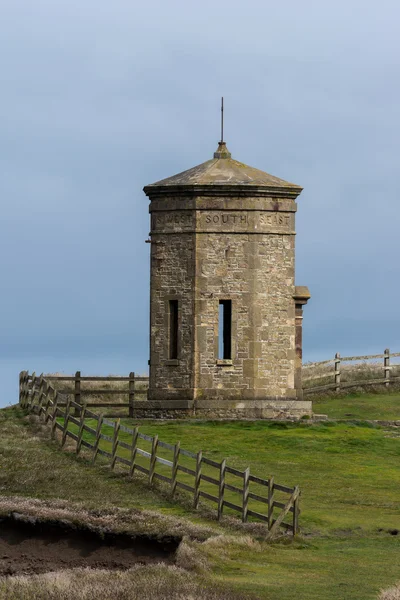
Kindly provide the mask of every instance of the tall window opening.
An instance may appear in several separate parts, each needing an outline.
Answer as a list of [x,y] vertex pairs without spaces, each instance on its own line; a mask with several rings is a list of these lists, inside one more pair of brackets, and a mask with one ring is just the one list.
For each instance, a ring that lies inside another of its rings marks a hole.
[[232,300],[220,300],[219,303],[219,359],[232,359]]
[[178,300],[170,300],[169,303],[169,359],[178,359]]

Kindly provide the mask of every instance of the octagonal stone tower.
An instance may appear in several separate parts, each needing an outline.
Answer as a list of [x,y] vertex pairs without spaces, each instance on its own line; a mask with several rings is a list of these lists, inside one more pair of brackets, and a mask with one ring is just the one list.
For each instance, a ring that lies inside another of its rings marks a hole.
[[302,188],[232,159],[224,141],[220,142],[214,158],[182,173],[145,187],[144,191],[150,200],[151,228],[150,351],[150,374],[149,399],[154,409],[185,411],[205,416],[273,418],[310,415],[312,411],[311,401],[303,401],[301,390],[301,340],[302,308],[310,296],[306,287],[295,288],[295,225],[296,199]]

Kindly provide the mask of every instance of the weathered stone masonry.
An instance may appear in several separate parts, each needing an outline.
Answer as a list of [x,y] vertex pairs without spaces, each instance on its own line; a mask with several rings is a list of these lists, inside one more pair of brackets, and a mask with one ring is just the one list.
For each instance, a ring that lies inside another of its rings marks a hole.
[[[161,410],[183,409],[208,416],[267,417],[300,416],[311,413],[311,402],[301,400],[301,317],[299,310],[309,297],[307,288],[295,288],[295,226],[296,198],[302,189],[233,160],[222,142],[212,160],[179,175],[146,187],[145,192],[150,197],[151,229],[150,369],[149,401]],[[231,302],[229,358],[219,358],[219,319],[220,301]],[[177,356],[171,357],[171,315],[170,301],[178,301]]]

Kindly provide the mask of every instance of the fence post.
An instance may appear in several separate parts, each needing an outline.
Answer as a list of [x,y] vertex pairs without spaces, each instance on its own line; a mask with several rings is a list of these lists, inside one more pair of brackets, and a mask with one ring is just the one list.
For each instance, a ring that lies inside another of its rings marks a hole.
[[334,376],[335,374],[335,382],[336,390],[334,391],[338,392],[340,391],[341,373],[341,364],[340,353],[336,353],[335,356],[334,365],[335,371]]
[[270,530],[272,526],[273,517],[273,513],[274,493],[273,495],[274,487],[274,478],[275,477],[271,476],[268,481],[268,529]]
[[47,422],[47,414],[50,403],[49,392],[49,387],[50,387],[46,380],[44,380],[44,384],[43,388],[44,394],[44,400],[42,408],[42,412],[44,415],[44,421]]
[[43,372],[39,377],[39,382],[38,401],[38,413],[40,417],[41,411],[41,406],[43,398]]
[[384,350],[384,369],[385,387],[388,388],[390,384],[390,351],[388,348]]
[[53,399],[52,401],[50,397],[51,393],[54,397],[54,390],[50,384],[46,382],[46,402],[44,411],[44,415],[45,423],[47,424],[50,418],[50,413],[49,415],[50,407],[53,405],[54,401]]
[[99,415],[96,430],[96,437],[93,451],[94,450],[92,462],[95,463],[96,458],[98,453],[100,440],[101,431],[103,420],[103,416]]
[[30,408],[32,409],[34,404],[36,392],[36,374],[37,373],[33,372],[31,378],[31,387],[30,404]]
[[224,501],[225,481],[226,460],[225,459],[221,462],[220,469],[219,487],[218,500],[218,520],[220,520],[222,516],[223,512]]
[[294,489],[293,493],[287,503],[285,504],[283,509],[273,524],[269,532],[269,535],[267,539],[271,539],[276,531],[279,527],[283,521],[283,520],[292,507],[294,507],[294,503],[300,493],[298,486],[297,485]]
[[25,408],[27,404],[27,394],[28,376],[28,372],[23,370],[20,374],[20,381],[19,398],[19,402],[22,408]]
[[[81,372],[76,370],[75,377],[74,398],[74,402],[80,405],[81,403]],[[81,408],[79,408],[79,409],[75,407],[75,416],[80,416],[81,412]]]
[[25,381],[24,398],[24,407],[29,409],[30,407],[30,403],[29,384],[29,372],[25,372],[27,373]]
[[129,377],[129,418],[133,418],[134,414],[134,410],[135,388],[135,374],[134,372],[130,372]]
[[[47,399],[45,411],[45,422],[48,423],[48,422],[51,417],[50,413],[49,413],[51,405],[52,407],[54,403],[54,398],[55,392],[54,388],[50,384],[46,382],[46,393]],[[52,395],[53,399],[50,398],[50,395]]]
[[25,386],[25,398],[26,398],[25,402],[25,406],[30,409],[31,402],[30,389],[30,376],[31,378],[33,377],[28,375],[30,374],[27,375]]
[[51,430],[51,438],[53,439],[55,438],[56,422],[58,407],[58,394],[53,388],[53,408]]
[[25,406],[25,383],[26,371],[21,371],[20,376],[19,400],[19,402],[22,408],[26,407]]
[[64,415],[64,424],[62,436],[61,446],[63,447],[65,443],[67,435],[70,409],[70,401],[68,398]]
[[47,382],[44,380],[42,374],[41,376],[41,382],[40,386],[41,392],[40,390],[39,407],[39,416],[46,413],[45,404],[45,397],[47,401]]
[[299,529],[299,524],[298,526],[299,521],[300,507],[299,509],[300,496],[300,492],[299,494],[296,498],[293,505],[293,536],[294,536],[298,533]]
[[250,468],[246,468],[246,469],[243,474],[243,484],[242,507],[242,522],[247,522],[248,505],[249,493],[249,484]]
[[176,490],[177,484],[177,477],[179,461],[180,449],[180,442],[178,441],[176,445],[175,443],[173,462],[172,470],[171,485],[171,492],[172,498],[174,495]]
[[152,448],[150,461],[149,474],[149,483],[152,484],[154,476],[155,469],[156,463],[156,455],[158,444],[158,435],[155,435],[152,442]]
[[131,460],[130,470],[129,474],[132,478],[134,473],[135,467],[135,463],[137,451],[138,428],[139,427],[135,427],[133,433],[132,441]]
[[19,403],[23,408],[23,404],[22,397],[23,396],[22,389],[23,383],[24,371],[21,371],[19,375]]
[[25,371],[23,375],[22,388],[22,396],[21,396],[23,408],[27,408],[28,400],[28,378],[29,376],[27,371]]
[[115,423],[114,429],[114,433],[112,447],[112,456],[111,469],[113,469],[115,465],[116,461],[118,445],[119,444],[118,439],[119,432],[120,426],[120,419],[118,419]]
[[194,508],[197,509],[198,507],[200,496],[200,491],[201,473],[202,451],[199,451],[196,456],[196,470],[194,490]]
[[83,409],[81,413],[80,425],[79,428],[77,444],[76,449],[76,454],[79,455],[81,449],[83,433],[84,425],[85,413],[85,409]]

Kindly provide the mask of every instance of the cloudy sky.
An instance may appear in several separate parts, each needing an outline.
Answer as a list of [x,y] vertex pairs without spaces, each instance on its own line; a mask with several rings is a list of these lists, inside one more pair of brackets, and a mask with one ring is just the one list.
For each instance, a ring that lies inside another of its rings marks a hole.
[[338,350],[343,354],[382,352],[386,346],[400,352],[398,259],[399,253],[399,72],[400,54],[398,28],[400,9],[396,0],[338,0],[334,3],[308,0],[221,0],[217,1],[138,0],[3,0],[0,4],[0,191],[1,195],[0,242],[1,293],[0,370],[3,385],[0,406],[15,402],[18,370],[108,373],[146,372],[148,355],[149,246],[144,243],[148,233],[148,205],[143,186],[210,159],[219,138],[219,96],[225,95],[225,137],[234,158],[303,186],[297,217],[297,284],[309,286],[313,298],[305,309],[304,360],[329,357]]

